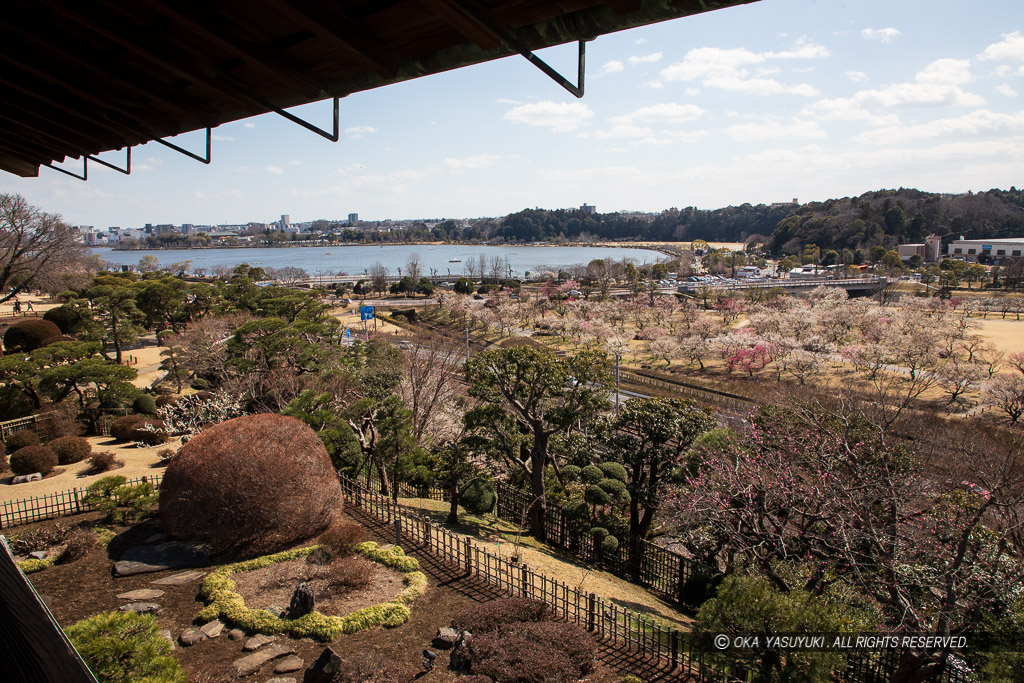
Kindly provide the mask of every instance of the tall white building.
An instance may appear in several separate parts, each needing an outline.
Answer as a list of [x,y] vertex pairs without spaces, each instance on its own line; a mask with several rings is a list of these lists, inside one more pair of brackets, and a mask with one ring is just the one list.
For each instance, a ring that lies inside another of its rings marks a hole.
[[1012,238],[968,240],[962,236],[957,240],[951,240],[947,247],[946,255],[951,258],[973,262],[998,265],[1006,261],[1020,258],[1024,253],[1024,238]]

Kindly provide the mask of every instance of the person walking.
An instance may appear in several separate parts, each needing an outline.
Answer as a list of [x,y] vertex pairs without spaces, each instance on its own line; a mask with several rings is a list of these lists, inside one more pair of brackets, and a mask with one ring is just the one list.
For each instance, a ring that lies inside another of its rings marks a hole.
[[15,314],[21,312],[21,305],[20,301],[16,298],[15,298],[13,306],[13,311]]

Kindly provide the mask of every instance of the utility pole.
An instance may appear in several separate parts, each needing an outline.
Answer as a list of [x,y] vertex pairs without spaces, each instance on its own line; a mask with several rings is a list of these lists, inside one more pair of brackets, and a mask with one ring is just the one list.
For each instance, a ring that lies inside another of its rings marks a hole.
[[470,357],[470,331],[467,327],[465,331],[466,339],[466,360],[468,364]]
[[619,414],[619,408],[620,396],[619,392],[620,382],[620,363],[621,355],[616,353],[615,379],[616,383],[615,408],[616,418]]

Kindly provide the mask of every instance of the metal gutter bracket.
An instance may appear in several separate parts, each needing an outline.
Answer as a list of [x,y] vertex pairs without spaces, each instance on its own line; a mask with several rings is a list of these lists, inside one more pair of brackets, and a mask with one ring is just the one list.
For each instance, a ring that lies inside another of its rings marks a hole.
[[154,138],[153,141],[163,145],[204,164],[210,164],[211,160],[211,127],[206,127],[206,154],[205,158],[201,157],[196,154],[185,149],[175,144],[159,138]]
[[78,180],[87,181],[87,171],[88,155],[83,155],[83,168],[82,175],[78,175],[76,174],[48,163],[40,164]]
[[126,150],[126,163],[125,168],[121,168],[107,162],[91,155],[85,155],[86,160],[91,160],[125,175],[130,175],[131,171],[131,146],[129,145]]

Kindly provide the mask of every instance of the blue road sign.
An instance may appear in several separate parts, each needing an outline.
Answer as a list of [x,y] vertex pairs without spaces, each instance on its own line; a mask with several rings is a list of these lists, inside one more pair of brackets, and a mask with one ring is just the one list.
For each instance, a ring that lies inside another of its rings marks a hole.
[[345,338],[350,338],[351,336],[351,331],[347,329],[345,331]]
[[373,306],[360,306],[360,317],[361,321],[374,320],[374,311]]

